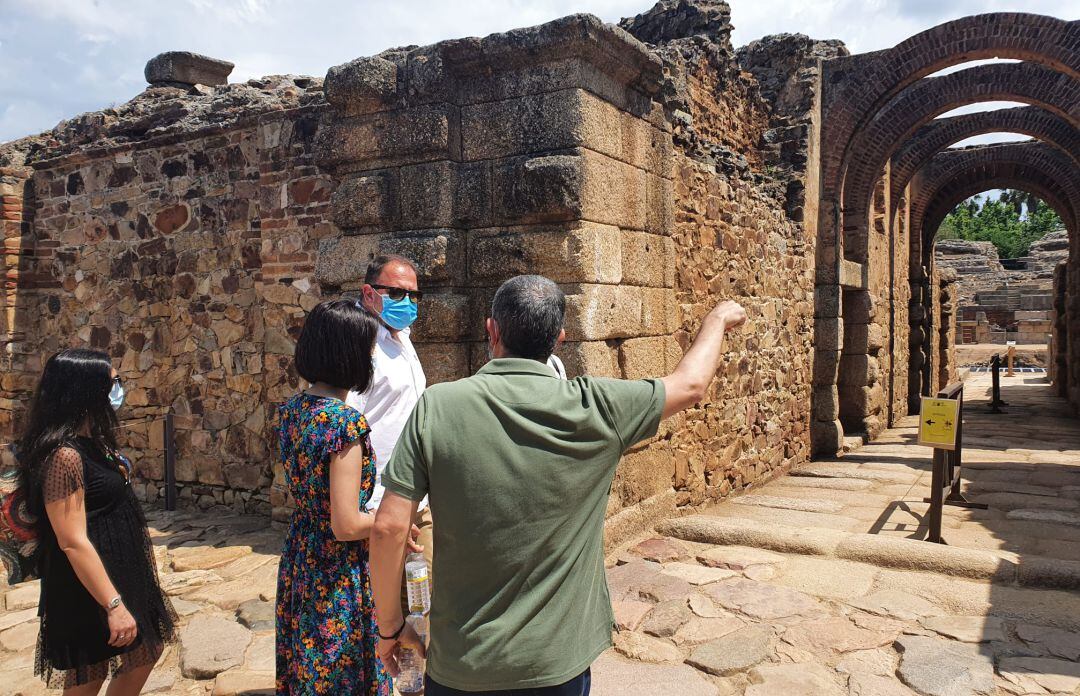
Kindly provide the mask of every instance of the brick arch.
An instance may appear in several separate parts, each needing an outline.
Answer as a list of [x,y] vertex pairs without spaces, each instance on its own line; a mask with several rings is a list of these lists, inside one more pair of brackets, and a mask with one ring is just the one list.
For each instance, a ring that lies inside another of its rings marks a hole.
[[889,157],[922,126],[937,116],[954,108],[976,102],[1007,100],[1033,104],[1053,113],[1074,126],[1080,122],[1080,80],[1034,63],[981,65],[940,77],[924,79],[895,96],[854,139],[849,160],[844,167],[842,203],[843,229],[854,233],[849,237],[845,256],[862,259],[865,254],[865,227],[875,183]]
[[1030,167],[1005,165],[990,167],[969,179],[955,181],[941,188],[928,207],[922,220],[924,239],[929,242],[948,213],[965,200],[984,191],[1006,188],[1022,190],[1038,196],[1055,210],[1070,231],[1075,228],[1076,211],[1066,192],[1054,186],[1054,182],[1039,175],[1039,171]]
[[854,136],[867,124],[889,99],[919,79],[944,68],[974,60],[997,58],[1017,59],[1041,64],[1075,79],[1080,79],[1080,21],[1068,21],[1046,16],[1024,13],[993,13],[966,17],[939,25],[911,37],[892,48],[871,53],[833,59],[824,63],[822,105],[822,142],[827,144],[822,153],[823,193],[827,197],[833,196],[838,189],[842,161]]
[[1022,134],[1054,146],[1080,165],[1080,130],[1057,115],[1038,107],[1029,106],[969,114],[943,119],[937,119],[921,127],[892,158],[890,182],[892,200],[898,199],[916,171],[938,152],[966,138],[997,132]]
[[912,263],[925,261],[929,252],[931,237],[946,214],[966,197],[995,186],[1003,186],[1033,190],[1057,210],[1070,230],[1075,230],[1080,203],[1080,169],[1072,159],[1053,147],[1039,142],[983,146],[937,153],[919,173],[910,199]]
[[1025,190],[1041,197],[1061,215],[1075,242],[1077,212],[1080,208],[1080,168],[1073,159],[1056,148],[1041,142],[1028,142],[973,147],[939,152],[912,178],[909,206],[910,222],[910,256],[909,277],[912,294],[910,321],[911,351],[909,365],[909,409],[917,409],[917,394],[927,394],[933,382],[934,336],[939,327],[932,326],[932,303],[927,272],[933,266],[932,243],[938,226],[947,213],[967,197],[988,189],[1005,187]]

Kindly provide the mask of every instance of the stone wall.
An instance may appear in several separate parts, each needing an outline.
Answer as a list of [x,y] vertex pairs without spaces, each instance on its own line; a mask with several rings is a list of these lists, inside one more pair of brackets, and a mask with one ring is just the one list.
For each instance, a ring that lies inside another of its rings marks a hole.
[[320,81],[309,78],[269,78],[251,83],[210,88],[152,87],[124,106],[64,123],[50,134],[7,147],[6,160],[18,162],[27,178],[24,200],[3,199],[26,219],[17,239],[21,256],[8,267],[18,273],[17,289],[8,288],[4,349],[6,371],[0,408],[5,440],[12,436],[45,357],[67,346],[88,346],[108,352],[125,382],[127,396],[120,442],[132,453],[140,483],[136,490],[150,501],[158,497],[163,474],[164,412],[174,411],[180,500],[268,513],[273,407],[298,385],[291,368],[292,338],[320,291],[311,280],[316,242],[334,229],[325,216],[331,182],[312,165],[312,147],[321,105]]
[[[752,320],[733,340],[707,401],[666,423],[659,456],[673,457],[676,504],[685,508],[718,499],[801,464],[809,459],[809,402],[813,325],[813,240],[799,223],[804,186],[800,177],[796,187],[796,165],[805,170],[805,125],[789,134],[793,139],[803,135],[802,149],[782,152],[792,162],[783,179],[764,175],[770,161],[778,162],[782,153],[767,148],[778,102],[761,98],[756,79],[741,69],[730,46],[730,13],[724,3],[699,3],[695,11],[685,3],[662,3],[648,13],[622,23],[630,32],[652,44],[665,63],[665,80],[659,95],[674,127],[674,288],[681,315],[674,336],[680,350],[688,347],[705,313],[720,299],[735,299],[746,307]],[[755,52],[754,64],[764,73],[774,59],[776,73],[789,66],[791,49],[780,39]],[[672,483],[663,469],[649,495],[662,495]]]

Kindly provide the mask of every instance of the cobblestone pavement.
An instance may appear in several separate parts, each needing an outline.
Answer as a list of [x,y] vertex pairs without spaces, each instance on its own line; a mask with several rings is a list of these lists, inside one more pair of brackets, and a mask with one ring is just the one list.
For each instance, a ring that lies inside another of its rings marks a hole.
[[967,497],[991,505],[986,511],[946,507],[943,528],[946,546],[925,542],[930,450],[916,445],[916,419],[909,418],[874,442],[833,461],[815,463],[697,515],[660,524],[661,533],[622,551],[609,573],[620,630],[614,653],[599,660],[596,694],[626,696],[662,693],[763,696],[931,694],[937,696],[977,694],[1080,694],[1080,425],[1042,379],[1028,375],[1002,379],[1006,414],[988,413],[989,375],[971,375],[965,385],[964,475]]
[[[282,532],[270,529],[269,519],[239,516],[228,513],[182,511],[170,513],[156,510],[147,512],[162,584],[182,619],[178,642],[167,649],[144,689],[144,693],[219,695],[274,693],[274,598]],[[51,694],[32,673],[37,627],[36,607],[39,585],[35,581],[6,590],[0,619],[0,694]]]
[[[990,377],[979,375],[968,379],[965,427],[966,490],[972,498],[991,504],[988,511],[947,508],[944,547],[923,542],[929,451],[912,444],[914,422],[834,462],[819,462],[698,515],[671,521],[612,555],[609,579],[619,629],[615,647],[595,662],[593,693],[598,696],[746,696],[1040,694],[1080,694],[1080,421],[1073,420],[1041,381],[1029,377],[1006,380],[1007,415],[989,415],[984,394]],[[273,595],[281,534],[264,519],[209,512],[149,513],[163,583],[182,618],[181,640],[167,652],[146,688],[147,693],[200,694],[271,693],[273,678]],[[29,584],[4,591],[0,625],[0,691],[5,694],[46,694],[32,674],[37,586]]]

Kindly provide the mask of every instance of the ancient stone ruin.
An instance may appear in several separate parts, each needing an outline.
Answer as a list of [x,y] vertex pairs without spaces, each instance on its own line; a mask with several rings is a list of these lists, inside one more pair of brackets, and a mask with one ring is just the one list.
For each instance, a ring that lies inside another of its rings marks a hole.
[[1065,229],[1049,234],[1032,244],[1029,255],[1014,259],[1000,259],[993,243],[962,240],[939,240],[934,247],[938,266],[954,269],[958,275],[957,343],[1005,343],[1011,340],[1021,344],[1046,344],[1053,330],[1054,312],[1054,268],[1068,260],[1068,237]]
[[[1058,385],[1080,406],[1080,273],[1076,213],[1080,200],[1076,120],[1080,114],[1080,23],[1018,13],[967,17],[926,31],[889,50],[852,56],[839,41],[780,34],[733,49],[729,7],[720,0],[666,0],[615,27],[585,14],[495,35],[392,50],[330,68],[325,77],[276,76],[228,84],[229,63],[189,54],[167,54],[149,61],[147,90],[125,104],[65,121],[51,131],[0,146],[0,189],[5,249],[0,434],[10,438],[45,357],[62,346],[87,345],[109,351],[130,388],[123,439],[136,457],[140,494],[150,501],[163,495],[163,413],[175,413],[181,503],[280,515],[289,508],[273,443],[275,406],[300,386],[290,356],[304,316],[319,300],[358,289],[366,263],[378,250],[403,253],[418,261],[427,293],[415,336],[431,382],[467,377],[486,360],[481,325],[495,287],[512,274],[535,271],[553,277],[568,293],[567,343],[560,353],[571,373],[636,378],[673,368],[709,307],[721,297],[742,301],[751,316],[702,406],[664,423],[658,438],[627,453],[610,495],[608,532],[617,540],[656,517],[715,500],[842,448],[845,438],[871,438],[956,375],[953,348],[960,284],[931,254],[938,223],[955,204],[976,192],[1005,185],[1035,192],[1057,209],[1068,227],[1071,263],[1056,270]],[[1039,141],[952,151],[948,146],[977,132],[1029,130]],[[992,99],[1023,101],[1028,107],[937,120],[933,117],[962,104]],[[937,77],[941,68],[995,56],[1024,62],[980,65]]]

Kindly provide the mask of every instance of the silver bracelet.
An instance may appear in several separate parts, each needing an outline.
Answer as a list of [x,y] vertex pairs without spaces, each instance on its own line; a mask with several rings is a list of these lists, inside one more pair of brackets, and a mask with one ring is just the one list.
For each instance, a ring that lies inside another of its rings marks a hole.
[[106,606],[106,610],[111,611],[116,608],[122,603],[122,599],[120,595],[116,595]]

